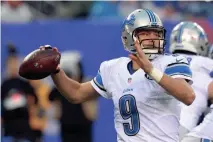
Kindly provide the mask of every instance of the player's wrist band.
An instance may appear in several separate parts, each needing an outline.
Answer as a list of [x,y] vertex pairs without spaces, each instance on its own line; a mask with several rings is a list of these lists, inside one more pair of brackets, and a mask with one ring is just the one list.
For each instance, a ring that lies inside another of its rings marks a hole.
[[149,74],[157,83],[159,83],[163,76],[163,73],[159,70],[158,69],[153,67]]

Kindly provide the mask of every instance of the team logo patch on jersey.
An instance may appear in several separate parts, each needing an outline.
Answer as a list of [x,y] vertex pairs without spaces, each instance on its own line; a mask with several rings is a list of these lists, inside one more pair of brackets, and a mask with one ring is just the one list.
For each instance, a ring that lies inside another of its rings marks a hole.
[[145,77],[149,80],[154,80],[147,74],[145,74]]

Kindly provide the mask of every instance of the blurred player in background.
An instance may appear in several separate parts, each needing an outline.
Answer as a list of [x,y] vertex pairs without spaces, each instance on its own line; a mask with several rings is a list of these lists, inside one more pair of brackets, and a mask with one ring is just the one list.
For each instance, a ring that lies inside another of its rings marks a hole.
[[[213,61],[207,57],[209,47],[209,43],[205,32],[201,26],[196,23],[192,22],[182,22],[177,24],[172,31],[170,39],[170,52],[176,54],[176,53],[184,55],[187,59],[190,65],[192,71],[193,77],[193,82],[192,88],[194,89],[196,97],[195,101],[189,106],[182,104],[181,116],[180,121],[181,125],[180,130],[180,139],[182,140],[185,135],[198,125],[200,116],[206,111],[207,107],[208,97],[209,99],[208,92],[208,87],[212,79],[210,76],[211,71],[213,71]],[[200,142],[200,140],[195,138],[186,138],[182,141],[187,142]],[[213,136],[213,130],[204,130],[207,131],[212,131]]]
[[213,81],[209,84],[208,89],[208,93],[211,104],[210,107],[210,112],[207,114],[206,115],[203,120],[202,123],[200,123],[197,127],[193,128],[181,142],[212,142],[213,140],[213,130],[212,132],[213,124]]
[[7,73],[6,77],[3,81],[1,87],[1,112],[2,124],[4,132],[4,136],[7,136],[12,137],[12,141],[15,142],[20,142],[24,141],[31,142],[36,142],[36,137],[34,132],[30,126],[30,121],[31,111],[32,107],[36,104],[37,100],[36,96],[35,91],[28,81],[24,80],[18,76],[19,57],[15,46],[9,43],[8,48],[8,55],[6,67],[6,73]]
[[[117,133],[117,141],[122,142],[134,142],[138,141],[143,142],[179,142],[179,136],[178,132],[179,128],[179,117],[180,113],[179,100],[189,106],[195,98],[194,92],[187,82],[192,83],[191,75],[192,76],[187,60],[183,56],[164,55],[165,35],[166,31],[158,15],[149,10],[137,9],[130,14],[124,21],[122,29],[122,41],[125,49],[130,53],[129,57],[123,57],[103,62],[101,65],[96,77],[92,81],[84,83],[80,83],[69,78],[59,66],[52,75],[52,78],[59,91],[72,103],[81,103],[91,99],[99,97],[100,95],[108,99],[112,99],[114,104],[114,120]],[[40,46],[41,50],[45,50],[45,46]]]
[[[56,118],[60,118],[61,132],[61,136],[62,142],[92,142],[92,122],[96,119],[97,107],[97,103],[96,99],[92,100],[90,100],[81,104],[71,104],[67,99],[62,96],[58,90],[54,87],[51,92],[49,96],[50,99],[57,108],[59,108],[57,114]],[[86,81],[82,64],[81,57],[80,53],[76,51],[67,51],[61,54],[61,59],[60,63],[61,67],[65,72],[67,76],[79,82],[84,82]]]
[[[211,81],[211,82],[208,86],[208,91],[210,106],[210,110],[208,114],[204,117],[204,119],[201,124],[198,125],[198,126],[191,130],[191,132],[187,134],[186,140],[185,138],[183,141],[184,142],[188,142],[190,140],[191,140],[190,142],[201,142],[199,141],[208,142],[213,141],[213,130],[212,132],[213,124],[213,81]],[[208,57],[212,59],[213,59],[213,45],[212,45],[209,50]],[[210,75],[213,79],[213,70],[210,74]]]

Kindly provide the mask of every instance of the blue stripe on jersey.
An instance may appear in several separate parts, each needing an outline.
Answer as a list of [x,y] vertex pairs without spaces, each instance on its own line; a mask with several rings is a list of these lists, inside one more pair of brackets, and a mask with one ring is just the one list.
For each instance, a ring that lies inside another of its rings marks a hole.
[[165,69],[165,73],[170,76],[177,75],[182,75],[190,77],[192,77],[192,73],[188,65],[184,64],[176,64],[169,66]]
[[98,73],[94,79],[94,81],[98,88],[99,87],[101,90],[106,91],[103,84],[102,79],[100,72],[98,72]]
[[202,142],[211,142],[211,140],[207,139],[202,139]]

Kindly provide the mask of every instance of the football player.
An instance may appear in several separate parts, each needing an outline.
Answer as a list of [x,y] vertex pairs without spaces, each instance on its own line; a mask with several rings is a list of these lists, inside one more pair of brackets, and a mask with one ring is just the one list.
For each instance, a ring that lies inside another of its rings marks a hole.
[[[188,138],[189,139],[194,142],[213,142],[213,130],[212,132],[213,124],[213,80],[209,85],[208,87],[208,91],[210,103],[210,111],[204,118],[204,119],[201,124],[198,125],[198,126],[191,130],[191,132],[187,134],[187,137],[182,141],[184,142],[188,142]],[[208,56],[209,58],[213,59],[213,44],[209,49]],[[210,74],[210,75],[213,79],[213,70]]]
[[205,116],[203,121],[196,127],[191,130],[183,140],[182,142],[213,142],[213,130],[212,132],[213,124],[213,81],[209,84],[208,89],[209,98],[211,103],[210,108],[210,112]]
[[[58,89],[63,95],[65,97],[73,103],[81,103],[89,99],[98,97],[100,95],[108,99],[112,99],[114,104],[114,116],[115,128],[117,132],[117,142],[124,142],[179,142],[179,136],[178,134],[180,109],[179,102],[180,101],[187,105],[191,105],[195,97],[194,92],[190,85],[192,82],[192,76],[187,59],[181,56],[163,55],[164,52],[165,38],[166,31],[158,15],[150,10],[138,9],[129,14],[129,15],[125,20],[122,27],[122,34],[121,38],[125,49],[130,53],[129,57],[122,57],[101,63],[100,68],[95,78],[89,82],[81,84],[67,77],[62,69],[59,66],[51,76]],[[40,47],[42,51],[46,47]]]
[[[187,59],[190,65],[192,71],[193,77],[193,82],[192,88],[194,89],[196,97],[195,101],[190,106],[182,105],[180,123],[181,123],[180,132],[180,139],[182,140],[185,135],[189,132],[195,127],[196,127],[199,121],[200,116],[204,113],[207,107],[208,93],[208,87],[212,79],[210,76],[210,74],[213,69],[213,60],[212,60],[207,57],[209,45],[206,33],[205,32],[201,26],[194,22],[182,22],[178,24],[173,28],[170,38],[170,52],[184,55]],[[196,142],[196,138],[187,138],[189,137],[183,139],[184,142]]]

